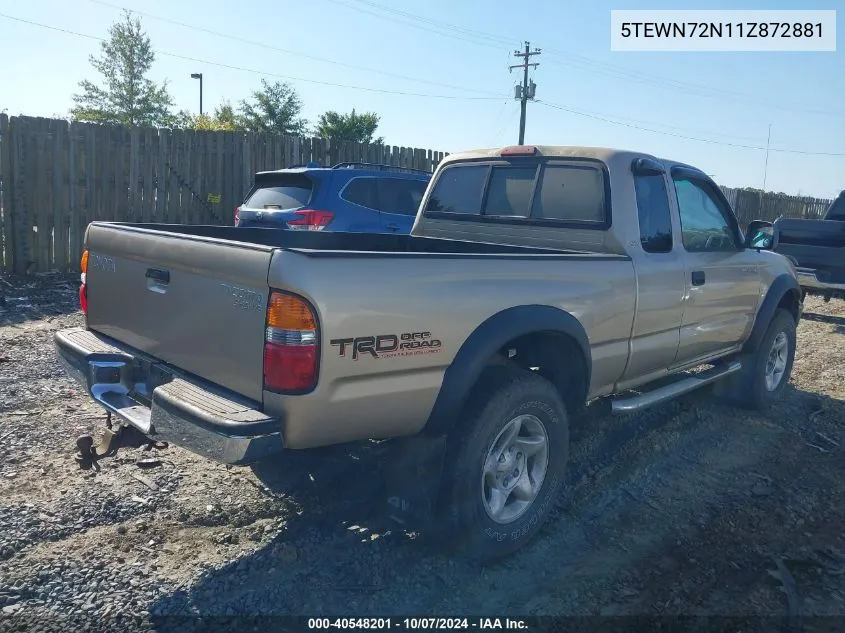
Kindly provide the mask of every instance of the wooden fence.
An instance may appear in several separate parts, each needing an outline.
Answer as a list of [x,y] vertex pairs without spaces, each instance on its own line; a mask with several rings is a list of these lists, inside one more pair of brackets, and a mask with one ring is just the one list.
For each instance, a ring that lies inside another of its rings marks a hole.
[[[99,220],[207,224],[232,224],[233,213],[252,183],[255,172],[314,162],[326,166],[349,161],[373,162],[432,171],[446,154],[430,150],[384,146],[239,132],[212,132],[107,126],[31,117],[11,117],[0,113],[0,269],[19,273],[53,270],[77,270],[85,228],[90,221]],[[775,220],[779,217],[820,218],[832,201],[722,187],[744,227],[753,219]]]
[[30,117],[11,117],[0,113],[0,269],[21,273],[52,270],[77,270],[85,228],[93,220],[211,224],[232,224],[235,207],[241,203],[257,172],[313,162],[326,166],[344,162],[370,162],[431,171],[446,154],[430,150],[364,144],[241,132],[212,132],[109,126]]
[[829,199],[821,199],[809,197],[793,196],[770,192],[755,190],[721,187],[732,207],[743,229],[753,220],[766,220],[772,222],[781,217],[809,219],[821,219],[833,201]]

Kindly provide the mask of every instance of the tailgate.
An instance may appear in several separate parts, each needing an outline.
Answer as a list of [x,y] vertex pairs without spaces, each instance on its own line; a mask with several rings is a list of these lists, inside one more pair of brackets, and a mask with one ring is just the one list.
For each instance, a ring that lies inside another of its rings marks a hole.
[[262,400],[264,344],[268,270],[273,251],[272,247],[198,237],[149,229],[93,224],[88,229],[86,245],[89,252],[87,279],[88,293],[88,327],[185,371],[258,401]]

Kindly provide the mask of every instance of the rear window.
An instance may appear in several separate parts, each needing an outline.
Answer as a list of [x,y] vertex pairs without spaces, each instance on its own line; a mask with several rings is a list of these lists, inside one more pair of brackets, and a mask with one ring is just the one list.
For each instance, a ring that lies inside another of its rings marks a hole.
[[492,221],[531,221],[572,223],[589,228],[603,228],[608,224],[607,202],[605,192],[605,173],[599,164],[568,164],[522,161],[512,165],[457,165],[444,169],[439,175],[425,210],[427,214],[458,214],[490,217]]
[[254,189],[243,205],[248,208],[263,209],[277,209],[281,210],[297,208],[307,205],[311,197],[313,189],[313,182],[305,176],[295,175],[287,175],[282,177],[257,181]]
[[505,216],[528,217],[536,172],[536,167],[523,168],[509,167],[494,167],[491,174],[484,214],[492,216]]
[[426,211],[457,214],[467,214],[476,215],[480,214],[483,190],[486,182],[489,170],[489,166],[457,166],[446,169],[440,174],[435,188],[428,200]]
[[550,166],[543,170],[542,180],[531,217],[539,219],[550,219],[568,221],[603,222],[605,218],[604,190],[603,175],[598,169],[590,167]]

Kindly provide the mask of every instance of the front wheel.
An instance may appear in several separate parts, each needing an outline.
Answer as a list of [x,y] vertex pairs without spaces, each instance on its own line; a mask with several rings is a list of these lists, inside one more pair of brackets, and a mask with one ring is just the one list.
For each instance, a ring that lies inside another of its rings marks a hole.
[[555,387],[547,380],[529,371],[511,368],[494,368],[484,376],[466,408],[455,435],[450,442],[442,491],[448,516],[448,531],[443,536],[455,549],[474,558],[489,559],[506,555],[528,543],[546,521],[555,504],[562,485],[569,452],[568,424],[565,406]]
[[717,390],[717,395],[722,395],[735,404],[751,409],[766,410],[781,399],[790,377],[794,359],[796,344],[796,323],[791,313],[783,309],[777,309],[757,351],[742,359],[743,367],[737,374],[728,378],[722,390]]

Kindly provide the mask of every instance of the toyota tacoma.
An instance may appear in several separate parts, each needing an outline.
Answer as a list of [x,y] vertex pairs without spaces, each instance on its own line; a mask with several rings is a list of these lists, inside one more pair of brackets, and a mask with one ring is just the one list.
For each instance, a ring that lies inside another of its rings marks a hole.
[[[602,399],[615,414],[628,414],[712,383],[715,394],[760,410],[777,401],[789,379],[803,297],[793,263],[771,250],[772,239],[746,240],[720,188],[699,168],[636,152],[584,147],[520,146],[451,154],[437,168],[423,198],[410,235],[333,233],[210,226],[93,222],[86,229],[80,296],[87,324],[55,333],[56,351],[68,370],[119,426],[132,427],[154,441],[166,441],[229,465],[276,459],[281,467],[295,451],[367,439],[394,439],[420,460],[403,460],[394,468],[401,473],[427,472],[423,504],[449,543],[476,557],[497,557],[518,549],[537,533],[561,494],[567,466],[570,421],[591,401]],[[413,503],[398,493],[390,498],[396,519]]]

